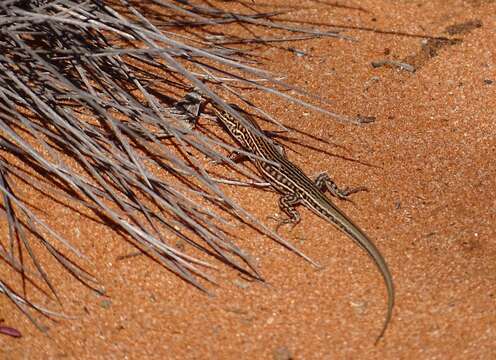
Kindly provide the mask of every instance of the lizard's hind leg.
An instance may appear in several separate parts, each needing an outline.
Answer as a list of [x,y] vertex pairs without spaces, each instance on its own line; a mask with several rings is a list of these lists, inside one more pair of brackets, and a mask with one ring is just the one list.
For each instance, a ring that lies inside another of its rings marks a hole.
[[352,194],[362,191],[369,191],[366,187],[362,186],[354,188],[347,187],[343,189],[340,189],[335,182],[331,179],[327,173],[320,173],[316,178],[314,182],[319,189],[323,192],[329,191],[332,195],[342,200],[350,201],[349,196]]

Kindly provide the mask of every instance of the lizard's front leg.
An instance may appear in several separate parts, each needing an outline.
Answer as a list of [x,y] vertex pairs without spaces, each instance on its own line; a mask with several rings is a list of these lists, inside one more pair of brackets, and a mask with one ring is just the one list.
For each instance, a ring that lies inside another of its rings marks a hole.
[[[241,163],[247,160],[249,160],[249,158],[247,155],[233,151],[226,157],[230,160],[237,164],[237,163]],[[210,161],[215,165],[219,165],[225,163],[225,161],[221,159],[215,159]]]

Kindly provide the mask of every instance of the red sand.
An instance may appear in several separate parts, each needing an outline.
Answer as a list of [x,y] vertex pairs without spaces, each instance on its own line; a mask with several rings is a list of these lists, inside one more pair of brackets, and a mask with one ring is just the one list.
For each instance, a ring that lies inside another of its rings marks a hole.
[[[250,283],[224,267],[216,274],[221,286],[211,288],[217,297],[210,298],[142,256],[120,261],[116,258],[133,250],[120,236],[108,228],[24,191],[53,215],[52,224],[83,249],[91,260],[87,267],[101,280],[109,298],[95,295],[54,266],[47,268],[54,278],[67,313],[78,315],[75,320],[43,321],[49,328],[47,336],[39,332],[4,297],[0,298],[2,325],[18,328],[24,336],[18,340],[0,335],[0,358],[62,358],[265,359],[411,359],[490,359],[496,354],[496,164],[496,3],[492,1],[368,1],[339,1],[343,5],[359,4],[364,11],[307,3],[316,9],[300,11],[298,18],[350,26],[346,34],[356,37],[357,43],[325,38],[288,45],[312,54],[305,57],[275,49],[267,50],[264,55],[277,61],[267,65],[273,71],[289,73],[289,81],[331,100],[335,113],[376,117],[375,123],[359,126],[340,124],[320,114],[265,97],[254,98],[286,124],[329,140],[330,144],[315,144],[329,153],[324,154],[296,145],[297,154],[289,150],[289,157],[311,175],[327,170],[339,185],[367,186],[371,191],[354,195],[355,204],[338,203],[371,237],[385,256],[394,277],[397,299],[393,320],[380,345],[373,345],[384,318],[387,297],[381,277],[368,258],[350,239],[302,208],[303,222],[291,232],[283,229],[282,234],[325,267],[319,271],[265,237],[241,228],[239,244],[254,255],[268,284]],[[262,219],[277,212],[277,195],[250,188],[238,193],[228,192]],[[409,63],[418,69],[413,73],[388,66],[373,68],[370,63],[386,59]],[[409,34],[444,37],[461,41],[442,42]],[[300,140],[313,144],[310,139],[297,135]]]

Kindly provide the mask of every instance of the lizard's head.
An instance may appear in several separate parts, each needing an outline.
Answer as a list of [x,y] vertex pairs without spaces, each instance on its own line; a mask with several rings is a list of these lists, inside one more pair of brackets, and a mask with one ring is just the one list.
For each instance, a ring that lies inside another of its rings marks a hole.
[[[243,132],[243,126],[240,121],[231,114],[223,109],[218,104],[212,103],[215,114],[217,116],[218,120],[225,129],[228,130],[231,135],[237,140],[241,142],[244,135]],[[245,113],[238,105],[231,103],[227,104],[234,109],[242,117]],[[246,122],[247,121],[245,117]]]

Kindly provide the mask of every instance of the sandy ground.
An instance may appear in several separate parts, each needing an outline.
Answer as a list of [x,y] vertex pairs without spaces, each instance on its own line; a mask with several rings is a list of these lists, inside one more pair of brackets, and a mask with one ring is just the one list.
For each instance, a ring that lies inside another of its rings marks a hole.
[[[291,232],[286,229],[280,232],[323,266],[318,270],[262,235],[238,228],[239,244],[252,253],[268,283],[250,282],[227,268],[215,273],[220,285],[212,288],[215,297],[208,297],[143,257],[116,260],[133,249],[109,228],[26,191],[34,203],[42,204],[74,243],[80,246],[90,258],[89,266],[107,289],[105,298],[81,286],[55,267],[51,269],[66,311],[77,316],[74,320],[43,321],[49,332],[42,334],[2,296],[0,303],[2,324],[16,327],[24,335],[19,339],[0,336],[0,357],[8,359],[74,358],[253,359],[468,359],[491,359],[496,355],[496,170],[496,2],[487,0],[455,1],[339,1],[340,7],[311,3],[314,8],[301,11],[301,19],[344,25],[357,42],[326,38],[289,45],[309,54],[305,56],[269,48],[262,55],[276,62],[266,65],[273,71],[290,73],[288,80],[328,99],[337,113],[375,117],[375,122],[360,126],[341,124],[325,116],[272,99],[254,98],[287,125],[328,140],[328,144],[318,143],[302,135],[296,135],[302,142],[314,145],[326,153],[299,146],[288,157],[311,175],[327,170],[339,185],[366,186],[370,191],[352,196],[355,203],[338,203],[374,240],[389,264],[396,285],[397,299],[393,320],[382,342],[373,346],[385,314],[386,294],[383,282],[373,263],[353,242],[332,227],[302,208],[303,222]],[[229,193],[261,219],[278,212],[276,194],[251,189]],[[389,65],[374,67],[371,63],[390,60],[411,64],[415,72]]]

